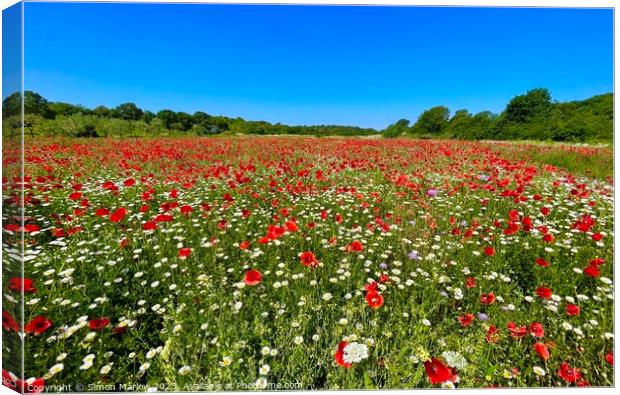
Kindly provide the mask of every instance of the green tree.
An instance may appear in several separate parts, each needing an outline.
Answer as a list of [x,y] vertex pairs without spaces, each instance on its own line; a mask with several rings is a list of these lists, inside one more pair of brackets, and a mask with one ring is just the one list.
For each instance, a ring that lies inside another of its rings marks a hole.
[[444,106],[437,106],[423,112],[418,118],[411,131],[416,134],[422,134],[426,133],[434,135],[440,135],[445,131],[448,125],[449,114],[449,109]]
[[171,110],[165,109],[160,111],[159,111],[156,116],[158,118],[163,122],[165,128],[170,129],[172,125],[173,124],[177,122],[177,113]]
[[450,119],[446,128],[446,132],[449,137],[466,139],[471,138],[469,135],[469,130],[472,117],[468,110],[463,109],[455,112],[455,113]]
[[406,119],[401,119],[393,124],[388,126],[383,132],[382,136],[386,138],[394,138],[399,136],[409,131],[409,125],[410,121]]
[[143,111],[137,105],[133,103],[123,103],[116,107],[112,111],[113,116],[121,119],[128,120],[136,120],[140,119],[143,115]]

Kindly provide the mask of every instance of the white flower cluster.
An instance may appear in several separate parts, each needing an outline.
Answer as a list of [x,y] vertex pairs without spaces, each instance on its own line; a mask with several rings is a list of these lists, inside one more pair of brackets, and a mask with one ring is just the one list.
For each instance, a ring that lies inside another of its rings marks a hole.
[[347,363],[358,363],[367,358],[368,356],[368,347],[364,344],[359,343],[355,342],[351,342],[345,347],[343,351],[343,360]]
[[460,370],[465,368],[468,364],[467,360],[463,357],[460,353],[452,351],[446,351],[442,353],[442,356],[448,366],[456,368]]

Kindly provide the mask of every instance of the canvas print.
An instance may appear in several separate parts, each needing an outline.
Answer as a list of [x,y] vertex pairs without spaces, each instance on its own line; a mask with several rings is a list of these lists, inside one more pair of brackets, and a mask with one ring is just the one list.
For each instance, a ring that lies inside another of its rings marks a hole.
[[15,392],[289,391],[310,390],[614,386],[613,8],[549,8],[22,2],[3,10],[2,193],[2,384]]

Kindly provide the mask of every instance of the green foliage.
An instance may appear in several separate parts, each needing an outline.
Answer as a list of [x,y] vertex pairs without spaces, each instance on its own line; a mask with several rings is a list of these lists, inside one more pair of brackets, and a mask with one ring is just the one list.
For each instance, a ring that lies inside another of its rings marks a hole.
[[500,115],[485,111],[472,115],[466,110],[458,110],[451,118],[447,119],[448,109],[444,107],[435,107],[424,112],[410,131],[419,138],[452,138],[474,140],[528,140],[582,142],[610,142],[613,137],[613,97],[611,93],[595,96],[582,101],[562,102],[552,102],[550,92],[546,89],[538,88],[512,98]]
[[415,134],[422,134],[426,133],[434,135],[439,135],[446,131],[448,125],[449,115],[450,113],[448,108],[443,106],[437,106],[423,112],[419,117],[417,121],[412,128],[412,132]]
[[409,125],[410,121],[406,119],[401,119],[395,123],[387,127],[383,133],[382,136],[386,138],[394,138],[399,136],[409,131]]
[[140,119],[143,115],[143,111],[137,105],[133,103],[123,103],[117,107],[112,111],[115,117],[127,120],[136,120]]
[[[592,97],[583,101],[553,102],[549,90],[538,87],[511,99],[502,114],[496,114],[486,111],[474,114],[465,109],[457,110],[451,118],[448,107],[438,106],[425,110],[411,127],[408,120],[402,119],[384,129],[380,135],[388,139],[410,133],[421,139],[451,138],[474,140],[526,140],[582,142],[608,142],[613,140],[613,94],[609,93]],[[288,125],[263,121],[251,121],[238,117],[214,116],[200,110],[192,114],[165,109],[155,113],[139,108],[135,103],[124,103],[112,109],[102,105],[90,109],[83,106],[60,102],[49,102],[36,92],[26,91],[24,95],[24,108],[27,119],[23,126],[25,132],[34,135],[56,136],[60,135],[90,137],[107,136],[139,136],[180,135],[187,134],[205,136],[228,132],[232,134],[289,135],[340,136],[376,136],[380,133],[372,128],[336,125]],[[15,134],[21,130],[21,94],[17,92],[3,99],[4,134]]]

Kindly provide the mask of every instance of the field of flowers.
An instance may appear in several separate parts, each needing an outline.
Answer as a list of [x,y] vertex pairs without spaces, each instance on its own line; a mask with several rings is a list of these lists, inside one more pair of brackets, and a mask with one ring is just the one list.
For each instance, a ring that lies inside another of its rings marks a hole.
[[[26,279],[3,274],[3,332],[6,340],[20,330],[18,303],[21,292],[25,299],[25,384],[5,362],[4,385],[36,392],[44,385],[69,386],[66,390],[148,390],[333,389],[520,386],[613,386],[613,186],[611,178],[585,176],[530,159],[535,146],[519,153],[518,145],[450,141],[272,137],[232,137],[228,138],[33,140],[26,145],[24,177],[3,178],[4,205],[20,201],[9,193],[24,187],[26,210],[23,227],[16,215],[3,215],[3,248],[7,261],[16,255],[16,238],[24,231]],[[609,163],[611,149],[588,149],[578,155],[597,155]],[[16,353],[5,340],[3,355]]]

